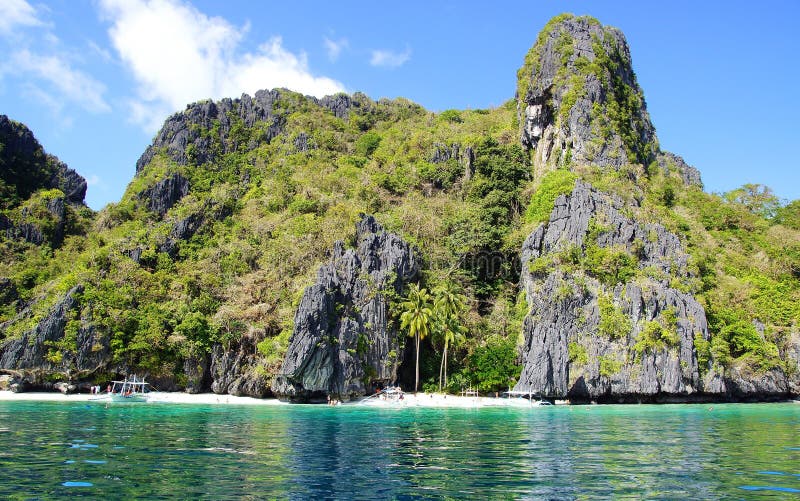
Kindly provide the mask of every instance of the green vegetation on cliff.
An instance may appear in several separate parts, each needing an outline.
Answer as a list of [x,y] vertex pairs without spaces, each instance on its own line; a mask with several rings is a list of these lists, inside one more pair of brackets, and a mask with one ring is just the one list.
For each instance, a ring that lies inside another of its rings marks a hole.
[[[72,371],[84,332],[94,328],[93,351],[110,350],[108,370],[123,368],[190,384],[187,366],[201,364],[217,346],[227,351],[252,338],[258,352],[246,370],[271,378],[277,374],[286,351],[299,300],[338,239],[350,242],[360,213],[371,213],[389,231],[397,233],[417,248],[424,264],[420,286],[433,291],[456,290],[463,306],[439,319],[444,334],[421,339],[420,377],[423,388],[438,388],[441,374],[452,374],[445,385],[452,392],[471,385],[488,392],[506,389],[519,376],[519,337],[529,306],[519,290],[519,250],[523,240],[550,216],[557,198],[570,194],[578,178],[621,198],[631,218],[661,224],[677,235],[690,256],[689,273],[681,275],[640,267],[636,250],[598,244],[603,222],[595,221],[584,244],[538,258],[529,265],[533,274],[558,268],[591,276],[607,286],[647,278],[661,280],[700,299],[709,319],[711,338],[695,340],[700,362],[726,368],[738,364],[759,372],[776,366],[791,371],[783,355],[800,322],[800,220],[797,202],[781,204],[764,187],[748,186],[725,195],[704,193],[697,183],[686,183],[680,165],[656,162],[658,143],[648,137],[643,97],[626,72],[630,62],[616,39],[595,38],[595,60],[576,59],[567,30],[557,40],[564,68],[552,85],[561,86],[555,124],[566,125],[573,107],[585,106],[584,76],[593,75],[608,92],[607,100],[591,107],[588,148],[598,150],[619,137],[627,156],[613,169],[576,154],[578,143],[566,147],[556,163],[536,169],[534,156],[519,143],[520,118],[515,101],[487,110],[448,110],[438,115],[404,99],[373,101],[362,95],[338,96],[345,108],[285,90],[270,93],[270,116],[252,120],[244,101],[198,102],[176,117],[186,126],[169,129],[169,121],[120,201],[94,215],[72,206],[64,241],[55,247],[32,244],[2,233],[0,276],[9,278],[0,311],[0,339],[17,339],[45,318],[54,304],[77,284],[83,286],[62,340],[47,347],[49,360]],[[46,236],[54,231],[46,202],[59,194],[45,189],[38,169],[25,170],[34,157],[0,165],[3,217],[15,224],[32,217]],[[674,312],[646,324],[635,341],[636,354],[675,343]],[[600,334],[614,341],[626,338],[633,325],[612,297],[600,296]],[[560,16],[547,25],[519,73],[518,98],[529,94],[532,74],[541,70],[542,45],[568,16]],[[582,366],[593,362],[583,345],[569,343],[569,359]],[[608,377],[620,370],[618,359],[599,360],[601,375]],[[172,140],[185,133],[190,141]]]

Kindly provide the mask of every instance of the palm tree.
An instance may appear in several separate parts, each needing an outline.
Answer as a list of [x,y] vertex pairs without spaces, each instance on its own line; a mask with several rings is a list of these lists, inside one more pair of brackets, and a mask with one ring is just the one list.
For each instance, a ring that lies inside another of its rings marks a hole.
[[443,340],[443,357],[440,365],[439,384],[439,391],[442,391],[443,383],[445,388],[447,387],[447,367],[448,349],[450,345],[462,342],[464,338],[463,334],[467,331],[460,323],[459,319],[454,316],[444,320],[440,326]]
[[447,356],[449,345],[457,340],[462,338],[465,330],[461,324],[461,316],[464,307],[463,296],[456,291],[452,284],[448,284],[438,287],[435,291],[434,310],[437,321],[443,340],[443,357],[440,365],[439,382],[439,391],[442,391],[443,374],[444,376],[444,386],[447,387]]
[[416,349],[416,374],[414,392],[417,393],[419,378],[419,362],[420,340],[426,337],[429,333],[433,317],[433,313],[431,307],[430,295],[425,288],[420,289],[419,284],[410,284],[406,299],[401,305],[402,312],[400,316],[401,324],[401,329],[408,329],[408,337],[415,337]]

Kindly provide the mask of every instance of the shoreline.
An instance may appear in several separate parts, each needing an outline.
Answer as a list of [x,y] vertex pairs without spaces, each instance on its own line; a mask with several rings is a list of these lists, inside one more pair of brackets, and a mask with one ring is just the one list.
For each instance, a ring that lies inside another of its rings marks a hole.
[[[530,407],[501,398],[449,395],[437,393],[421,393],[416,394],[410,393],[404,394],[404,399],[400,401],[388,401],[372,400],[368,397],[338,404],[337,407],[394,408],[423,407],[438,408],[501,408],[525,408]],[[160,404],[225,405],[282,406],[305,405],[326,406],[326,404],[296,404],[274,398],[258,398],[225,394],[204,393],[192,394],[181,392],[152,392],[148,403]],[[104,394],[96,395],[85,393],[64,394],[59,392],[25,392],[17,393],[7,390],[0,390],[0,401],[82,402],[103,402]],[[800,403],[798,399],[786,398],[788,399],[757,402],[726,402],[722,401],[712,402],[672,402],[650,403],[654,405],[677,404],[769,403]],[[556,401],[556,407],[579,406],[612,405],[607,403],[571,403],[567,401]],[[642,405],[639,403],[618,403],[618,405]]]
[[[462,396],[420,392],[416,395],[412,393],[404,393],[404,399],[398,402],[371,400],[367,398],[340,403],[337,407],[358,407],[393,408],[416,407],[459,408],[502,407],[511,406],[507,400],[493,397],[482,397]],[[236,405],[277,406],[307,405],[326,406],[326,404],[295,404],[274,398],[258,398],[209,393],[192,394],[181,392],[152,392],[147,403],[214,405]],[[4,389],[0,394],[0,401],[82,402],[103,402],[104,393],[97,395],[85,393],[64,394],[59,392],[26,392],[16,393]]]
[[[187,404],[215,405],[219,404],[242,405],[281,405],[288,404],[277,399],[261,399],[250,397],[235,396],[226,394],[220,395],[209,393],[192,394],[181,392],[152,392],[148,403]],[[0,401],[32,401],[55,402],[103,402],[104,392],[98,395],[83,393],[64,394],[59,392],[26,392],[16,393],[6,390],[0,392]]]

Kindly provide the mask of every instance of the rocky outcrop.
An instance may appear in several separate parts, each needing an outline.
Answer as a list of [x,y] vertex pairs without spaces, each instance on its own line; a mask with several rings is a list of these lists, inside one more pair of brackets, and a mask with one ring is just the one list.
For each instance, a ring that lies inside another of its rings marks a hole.
[[[572,194],[558,197],[548,222],[539,226],[525,241],[521,252],[522,268],[521,279],[530,311],[523,322],[524,343],[521,354],[523,369],[515,389],[536,392],[548,397],[611,402],[778,399],[797,394],[800,378],[781,369],[757,371],[735,363],[722,373],[714,359],[701,366],[696,347],[697,340],[709,340],[709,332],[704,308],[691,294],[675,289],[673,283],[692,279],[686,254],[679,238],[658,224],[637,222],[632,216],[637,209],[578,180]],[[590,266],[605,267],[616,261],[634,265],[635,273],[623,276],[623,280],[610,280],[601,270]],[[800,344],[794,335],[781,355],[789,367],[798,366]],[[592,253],[603,253],[614,258],[577,263]]]
[[453,160],[457,161],[459,165],[463,166],[464,171],[463,176],[464,182],[469,181],[474,173],[474,168],[475,156],[473,148],[470,145],[463,148],[460,143],[453,143],[449,145],[441,143],[433,143],[430,161],[435,164],[444,163]]
[[0,304],[10,304],[15,301],[19,299],[19,293],[15,284],[10,278],[6,277],[0,277]]
[[295,137],[293,142],[296,152],[304,153],[315,148],[312,142],[310,137],[305,132],[301,132]]
[[574,163],[589,164],[618,168],[630,162],[649,165],[658,150],[654,127],[650,121],[643,95],[632,68],[629,48],[623,34],[615,28],[603,26],[592,18],[561,15],[547,25],[526,57],[524,66],[519,70],[517,95],[522,145],[534,150],[534,163],[537,168]]
[[668,176],[674,173],[678,175],[686,186],[696,186],[702,189],[703,185],[699,170],[687,164],[682,157],[668,152],[660,152],[657,156],[658,167]]
[[[268,142],[282,131],[285,123],[285,116],[280,112],[275,111],[276,103],[285,91],[276,89],[270,91],[260,90],[252,97],[244,93],[240,99],[223,99],[218,102],[204,101],[188,105],[186,109],[169,117],[153,141],[136,163],[136,173],[140,172],[153,158],[159,152],[163,152],[171,159],[182,166],[191,162],[198,165],[214,161],[223,154],[243,148],[247,150],[253,149],[262,141]],[[267,122],[268,126],[259,137],[234,137],[230,134],[232,126],[239,121],[247,127],[251,127],[257,122]]]
[[[26,374],[32,383],[39,383],[42,376],[46,374],[77,374],[81,372],[93,372],[108,363],[110,352],[107,342],[91,325],[82,321],[77,329],[74,349],[58,350],[54,346],[64,338],[68,320],[80,317],[78,296],[83,292],[83,286],[79,285],[69,291],[51,307],[46,316],[31,329],[25,332],[18,338],[7,339],[0,346],[0,369],[16,371],[21,374]],[[52,348],[61,353],[60,359],[52,359],[48,357]],[[24,310],[20,315],[28,315]]]
[[74,205],[83,205],[87,186],[86,180],[54,156],[46,153],[31,131],[23,124],[11,120],[5,115],[0,115],[0,178],[14,193],[14,197],[9,197],[10,193],[2,193],[6,203],[12,198],[16,198],[18,204],[28,198],[38,189],[58,189],[63,192],[67,203]]
[[[694,341],[697,336],[705,340],[709,335],[704,309],[692,296],[670,287],[671,279],[688,276],[686,255],[678,238],[659,225],[639,223],[623,214],[623,201],[597,191],[579,180],[571,195],[558,197],[549,220],[528,237],[522,249],[522,279],[530,311],[524,322],[523,370],[516,389],[536,392],[554,398],[619,401],[677,397],[686,398],[699,393],[720,393],[726,391],[709,367],[699,367]],[[589,268],[584,272],[559,265],[568,260],[567,253],[586,252],[590,246],[628,255],[635,264],[636,274],[625,282],[612,283]],[[537,259],[551,259],[552,266],[544,269],[535,265]],[[709,375],[705,385],[700,371]]]
[[280,374],[272,385],[273,392],[280,397],[299,401],[319,399],[331,394],[346,399],[372,392],[374,383],[395,381],[402,350],[397,334],[390,326],[388,320],[388,300],[382,291],[387,289],[399,294],[404,284],[417,275],[418,262],[410,246],[395,234],[387,232],[370,216],[365,216],[356,226],[356,248],[346,250],[342,241],[336,243],[330,262],[320,268],[315,284],[306,289],[295,316],[294,327],[289,346]]
[[578,180],[571,195],[557,197],[549,222],[541,226],[529,236],[523,247],[522,254],[523,263],[528,263],[544,254],[561,251],[573,246],[585,248],[587,237],[594,237],[599,247],[620,247],[637,258],[639,268],[655,267],[667,274],[682,276],[687,274],[688,254],[684,251],[679,238],[657,223],[641,224],[624,215],[635,207],[628,207],[620,198],[599,192],[586,183]]
[[85,205],[85,196],[87,188],[87,181],[74,170],[69,168],[66,164],[52,155],[48,155],[48,161],[54,167],[53,172],[48,181],[47,187],[61,190],[64,193],[66,202],[72,205],[78,206]]
[[[369,113],[375,110],[376,104],[361,92],[350,95],[342,93],[318,99],[312,96],[303,96],[284,89],[258,90],[253,97],[246,94],[237,99],[226,98],[216,102],[209,100],[191,104],[182,112],[176,113],[168,118],[154,139],[136,163],[136,173],[140,172],[160,151],[179,165],[212,163],[226,153],[252,150],[261,144],[270,142],[285,130],[287,116],[306,103],[325,108],[340,119],[348,119],[351,111]],[[311,146],[306,135],[302,134],[295,139],[295,148],[299,151],[307,151]],[[254,125],[260,122],[266,125],[254,129]]]
[[22,240],[37,245],[49,244],[53,248],[59,247],[64,240],[68,216],[64,197],[58,196],[51,198],[28,201],[24,206],[16,209],[16,223],[5,216],[0,216],[0,230],[5,233],[6,238],[14,240]]
[[[352,95],[338,94],[319,99],[309,96],[300,96],[282,89],[259,90],[252,97],[244,93],[239,99],[223,99],[218,102],[206,101],[190,104],[184,111],[170,116],[166,121],[152,143],[138,160],[136,166],[137,174],[150,162],[157,153],[163,152],[172,160],[181,165],[192,163],[198,165],[213,162],[222,155],[239,150],[249,151],[265,142],[269,142],[284,130],[287,116],[291,111],[285,108],[287,102],[305,100],[328,109],[339,118],[347,118],[351,109],[364,107],[369,100],[361,94]],[[248,133],[231,133],[233,126],[239,122],[250,130],[258,121],[268,124],[258,134]],[[301,152],[303,146],[308,147],[307,141],[297,146]]]
[[[83,178],[54,156],[47,154],[31,132],[25,125],[11,120],[0,114],[0,207],[7,210],[6,214],[0,215],[0,230],[8,239],[24,241],[37,245],[48,244],[55,249],[63,243],[70,214],[66,206],[83,207],[87,184]],[[35,196],[38,191],[59,189],[63,194],[54,191]]]
[[232,395],[262,398],[270,396],[269,380],[266,374],[258,369],[260,360],[257,345],[261,339],[250,333],[227,346],[216,344],[213,348],[211,356],[210,373],[212,380],[211,389],[214,393],[221,394],[227,393]]
[[139,198],[145,202],[149,210],[163,217],[167,212],[171,208],[181,199],[189,193],[189,184],[188,180],[178,173],[173,175],[156,183],[151,187],[146,189],[140,193]]

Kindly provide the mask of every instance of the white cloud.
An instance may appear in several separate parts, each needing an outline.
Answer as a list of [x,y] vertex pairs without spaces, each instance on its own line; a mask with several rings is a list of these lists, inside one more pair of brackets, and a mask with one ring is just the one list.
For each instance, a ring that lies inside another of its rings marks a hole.
[[337,61],[343,49],[349,47],[349,43],[346,38],[342,38],[338,40],[334,40],[324,37],[323,41],[323,45],[326,50],[328,57],[331,62]]
[[132,73],[138,85],[136,98],[130,103],[133,120],[142,125],[150,132],[154,132],[166,116],[165,110],[176,111],[184,108],[187,103],[207,98],[235,97],[244,92],[252,94],[257,90],[279,87],[286,87],[302,93],[321,96],[342,91],[344,87],[340,82],[324,77],[314,76],[310,71],[304,54],[297,55],[283,48],[281,38],[273,38],[253,52],[241,53],[237,50],[248,26],[238,29],[220,17],[209,17],[192,6],[179,0],[100,0],[101,14],[110,22],[109,36],[122,61]]
[[87,45],[91,52],[95,54],[105,63],[109,63],[113,61],[113,58],[110,52],[105,48],[99,46],[98,44],[91,40],[87,40]]
[[21,26],[25,27],[36,26],[40,26],[44,24],[36,15],[35,9],[25,0],[3,0],[0,4],[0,34],[6,35],[11,34],[16,27]]
[[[103,94],[106,89],[104,85],[90,76],[72,67],[63,57],[56,55],[42,55],[36,54],[27,49],[22,49],[11,54],[7,65],[0,72],[8,74],[23,75],[35,78],[42,83],[46,83],[60,98],[74,102],[88,111],[98,113],[110,111],[110,106],[104,101]],[[49,95],[50,99],[43,103],[51,106],[59,101],[51,92],[47,92],[36,86],[38,96]],[[60,104],[54,111],[60,111]]]
[[[106,112],[111,110],[103,96],[107,88],[100,82],[74,66],[74,61],[82,58],[73,51],[64,50],[62,43],[54,33],[52,23],[43,21],[42,15],[48,14],[48,7],[41,5],[33,6],[25,0],[0,0],[0,35],[6,38],[5,56],[0,61],[0,80],[16,81],[22,96],[36,105],[48,109],[64,128],[71,126],[72,117],[64,112],[69,104],[75,104],[92,113]],[[34,28],[31,30],[23,30],[19,28]]]
[[371,54],[370,65],[378,67],[384,67],[395,68],[403,65],[411,58],[411,50],[408,46],[404,52],[395,52],[388,50],[373,50]]

